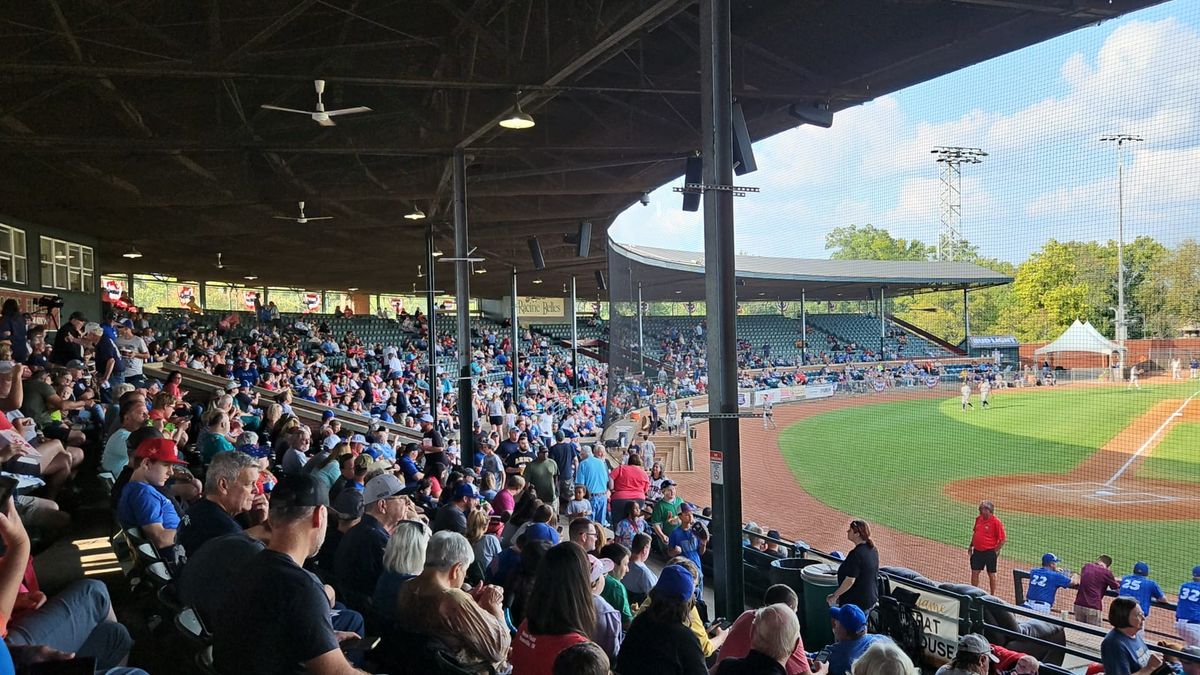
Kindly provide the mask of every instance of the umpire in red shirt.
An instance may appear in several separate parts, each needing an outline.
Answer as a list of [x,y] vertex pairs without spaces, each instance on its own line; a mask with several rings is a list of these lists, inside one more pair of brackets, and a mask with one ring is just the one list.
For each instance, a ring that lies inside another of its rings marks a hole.
[[979,514],[975,520],[971,541],[968,549],[971,571],[971,584],[978,587],[980,574],[985,568],[988,572],[989,593],[996,596],[997,586],[997,561],[999,553],[1006,541],[1005,529],[1001,521],[994,515],[994,503],[985,500],[980,503],[978,508]]

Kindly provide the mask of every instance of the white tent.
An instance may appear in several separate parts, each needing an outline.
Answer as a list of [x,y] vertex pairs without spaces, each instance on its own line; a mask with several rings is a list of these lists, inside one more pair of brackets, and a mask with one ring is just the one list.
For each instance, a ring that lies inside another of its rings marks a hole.
[[1102,354],[1106,355],[1124,350],[1118,344],[1104,337],[1089,323],[1082,323],[1077,319],[1065,332],[1052,342],[1034,351],[1036,355],[1064,352],[1085,352]]

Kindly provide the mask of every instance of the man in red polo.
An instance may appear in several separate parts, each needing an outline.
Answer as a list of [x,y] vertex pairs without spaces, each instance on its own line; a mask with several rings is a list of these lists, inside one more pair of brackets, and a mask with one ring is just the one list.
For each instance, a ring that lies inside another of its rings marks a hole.
[[994,503],[986,500],[980,503],[978,508],[979,514],[975,520],[971,542],[968,548],[971,571],[971,584],[978,587],[980,574],[986,568],[989,582],[989,592],[995,596],[997,589],[997,563],[999,552],[1007,540],[1003,523],[994,515]]

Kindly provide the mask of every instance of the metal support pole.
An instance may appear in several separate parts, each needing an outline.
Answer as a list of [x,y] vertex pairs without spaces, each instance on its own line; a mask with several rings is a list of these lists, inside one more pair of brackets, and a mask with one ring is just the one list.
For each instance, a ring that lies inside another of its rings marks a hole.
[[886,343],[886,330],[885,307],[885,294],[884,287],[880,286],[879,303],[880,335],[880,359],[884,358]]
[[1118,149],[1118,280],[1117,284],[1118,296],[1118,304],[1116,314],[1116,323],[1115,334],[1116,340],[1121,349],[1118,350],[1120,371],[1123,377],[1125,363],[1127,332],[1125,297],[1125,276],[1123,222],[1123,151],[1119,144]]
[[964,340],[969,346],[970,330],[969,307],[968,288],[964,287],[963,290],[963,312],[964,334]]
[[571,339],[572,386],[573,390],[578,390],[579,367],[578,362],[578,340],[577,291],[576,276],[572,275],[570,279],[570,295]]
[[[709,371],[708,412],[725,415],[737,412],[735,250],[733,194],[726,190],[705,190],[703,201],[706,305],[708,322],[706,359]],[[737,418],[713,418],[709,420],[713,518],[715,543],[713,586],[717,616],[738,616],[745,610],[743,560],[741,537],[742,511],[739,425]],[[704,185],[731,186],[733,181],[730,0],[700,0],[701,116]]]
[[432,391],[437,381],[436,341],[437,339],[436,320],[437,313],[435,297],[435,274],[434,241],[432,224],[427,224],[426,230],[427,302],[427,340],[428,380]]
[[470,368],[471,357],[470,308],[470,283],[471,265],[466,259],[469,254],[465,162],[464,151],[457,147],[453,152],[452,164],[453,182],[453,205],[455,248],[455,256],[460,259],[455,263],[458,364],[458,416],[459,420],[461,457],[472,459],[475,455],[475,440],[472,431],[474,418],[473,383]]
[[801,293],[801,354],[800,365],[806,365],[807,343],[807,319],[806,296],[806,290],[802,288]]
[[637,307],[636,305],[638,336],[637,334],[638,356],[639,367],[638,371],[639,375],[644,374],[645,367],[644,360],[643,329],[643,318],[642,285],[639,281],[638,286]]
[[512,404],[519,408],[520,394],[519,367],[519,344],[520,336],[518,320],[518,303],[517,270],[514,266],[512,273],[511,299],[512,361],[511,365],[512,375]]

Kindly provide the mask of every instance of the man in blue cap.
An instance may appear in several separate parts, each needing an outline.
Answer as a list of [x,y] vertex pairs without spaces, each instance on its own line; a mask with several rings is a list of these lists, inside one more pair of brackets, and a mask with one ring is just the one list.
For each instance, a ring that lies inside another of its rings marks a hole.
[[1125,596],[1135,598],[1142,609],[1144,614],[1148,617],[1150,613],[1152,600],[1163,600],[1165,596],[1156,582],[1148,577],[1149,567],[1146,562],[1139,561],[1134,565],[1132,574],[1124,576],[1121,580],[1118,596]]
[[1047,553],[1042,556],[1042,566],[1031,570],[1028,585],[1024,606],[1035,611],[1046,614],[1050,613],[1054,605],[1056,593],[1059,588],[1078,587],[1078,580],[1058,569],[1059,558],[1054,553]]
[[849,604],[829,608],[835,643],[828,648],[828,660],[826,669],[818,666],[813,675],[845,675],[850,672],[851,664],[856,660],[875,642],[891,642],[890,638],[884,635],[867,633],[867,616],[857,605]]
[[1200,649],[1200,564],[1192,569],[1192,580],[1182,584],[1179,592],[1176,613],[1176,627],[1178,633],[1189,649]]
[[479,493],[474,483],[463,482],[454,488],[452,500],[439,508],[433,520],[431,527],[434,532],[449,530],[465,535],[467,527],[467,514],[478,505]]

